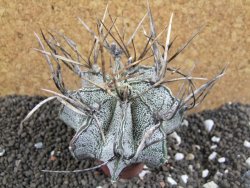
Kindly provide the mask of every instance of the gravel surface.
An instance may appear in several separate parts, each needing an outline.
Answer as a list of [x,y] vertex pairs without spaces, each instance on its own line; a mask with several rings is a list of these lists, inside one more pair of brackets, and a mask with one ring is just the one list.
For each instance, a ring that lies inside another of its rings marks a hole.
[[[44,97],[10,96],[0,98],[0,151],[4,151],[0,157],[0,187],[23,187],[27,188],[38,187],[68,188],[69,187],[98,187],[102,188],[113,187],[184,187],[192,188],[195,187],[208,187],[209,185],[222,187],[249,187],[250,167],[246,162],[250,155],[250,148],[244,146],[244,142],[250,142],[250,105],[234,104],[227,104],[215,110],[209,110],[187,116],[182,127],[176,133],[178,134],[169,138],[168,143],[169,159],[168,164],[156,169],[150,169],[139,177],[135,177],[130,180],[121,180],[115,184],[111,185],[109,178],[104,175],[101,170],[97,170],[85,173],[73,174],[55,174],[40,172],[44,169],[63,170],[71,170],[88,168],[97,164],[93,161],[76,161],[69,152],[68,145],[74,134],[73,130],[69,128],[57,118],[58,110],[58,103],[55,101],[45,105],[24,124],[24,128],[20,136],[17,134],[20,122],[25,116]],[[212,120],[213,125],[211,130],[206,128],[205,123],[206,120]],[[177,144],[180,140],[176,139],[179,135],[181,139],[181,143]]]

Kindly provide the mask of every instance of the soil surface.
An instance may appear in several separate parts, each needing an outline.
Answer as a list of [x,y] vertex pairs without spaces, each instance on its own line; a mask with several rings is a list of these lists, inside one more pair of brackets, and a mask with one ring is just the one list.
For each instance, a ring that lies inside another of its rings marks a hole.
[[[45,97],[10,96],[0,98],[0,147],[6,151],[0,158],[0,187],[30,188],[35,187],[43,188],[44,187],[62,188],[71,187],[75,188],[80,187],[138,187],[170,187],[171,178],[178,184],[171,187],[179,186],[192,188],[197,187],[201,187],[208,182],[212,181],[222,188],[234,188],[243,187],[244,181],[249,183],[250,179],[246,172],[248,171],[246,161],[250,156],[250,148],[243,146],[244,141],[250,141],[250,105],[244,105],[236,103],[231,104],[227,104],[213,111],[209,110],[187,116],[180,129],[176,131],[182,142],[178,145],[175,138],[169,136],[168,143],[168,150],[170,158],[167,164],[156,169],[146,169],[151,173],[147,173],[143,178],[135,177],[130,180],[119,180],[116,184],[111,185],[109,177],[105,176],[100,169],[84,173],[72,174],[54,174],[41,172],[41,170],[47,169],[56,170],[71,170],[88,168],[98,164],[90,160],[82,161],[76,161],[71,155],[68,149],[69,143],[74,134],[73,130],[65,125],[62,121],[58,119],[58,105],[57,101],[46,104],[27,121],[24,124],[24,128],[20,136],[18,135],[19,125],[21,121],[34,106]],[[212,130],[208,133],[204,126],[204,120],[211,119],[214,123]],[[176,161],[177,152],[185,157],[181,160]],[[188,179],[186,184],[181,179],[181,175],[187,175]],[[209,156],[214,152],[217,154],[213,160],[209,160]],[[39,141],[43,144],[41,149],[37,149]],[[208,172],[207,177],[202,177],[202,172]]]

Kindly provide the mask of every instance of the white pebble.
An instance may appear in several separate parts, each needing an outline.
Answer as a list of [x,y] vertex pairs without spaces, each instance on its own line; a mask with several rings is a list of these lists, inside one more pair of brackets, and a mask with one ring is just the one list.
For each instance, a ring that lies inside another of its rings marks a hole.
[[1,147],[0,148],[0,157],[2,157],[5,153],[5,149]]
[[177,146],[180,145],[181,141],[181,137],[175,132],[174,131],[171,135],[170,133],[170,137],[174,138],[175,140],[176,138],[177,144],[176,143]]
[[189,177],[187,176],[189,175],[184,174],[186,175],[181,175],[181,180],[185,185],[187,182]]
[[140,179],[143,180],[144,176],[149,173],[152,173],[148,170],[142,170],[139,174]]
[[218,159],[219,164],[220,163],[224,163],[226,160],[226,158],[224,157],[222,157]]
[[246,140],[245,140],[243,145],[248,148],[250,148],[250,142]]
[[201,149],[199,145],[195,145],[191,146],[195,149],[201,150],[199,149]]
[[206,178],[208,176],[209,172],[209,171],[210,170],[206,169],[202,171],[202,178]]
[[226,174],[230,171],[227,169],[223,172]]
[[209,182],[203,185],[203,188],[219,188],[219,187],[214,181],[210,181],[212,182]]
[[50,154],[50,156],[54,156],[55,155],[55,151],[53,149]]
[[205,127],[206,131],[209,132],[211,131],[214,125],[214,121],[210,119],[208,119],[203,122]]
[[193,166],[191,165],[189,165],[188,168],[190,172],[193,172],[194,170]]
[[209,148],[212,149],[216,149],[217,147],[217,145],[213,145]]
[[177,185],[177,183],[172,177],[168,177],[167,180],[171,185]]
[[143,168],[145,169],[149,169],[148,168],[145,164]]
[[102,188],[102,186],[98,186],[95,188]]
[[175,159],[176,161],[183,160],[184,156],[184,154],[182,153],[176,153],[175,155]]
[[223,175],[224,174],[219,171],[217,171],[214,176],[214,180],[219,180],[219,177],[220,179]]
[[247,166],[250,170],[250,156],[246,161]]
[[194,160],[195,156],[191,153],[188,153],[186,157],[186,160]]
[[41,149],[43,147],[43,143],[41,142],[37,142],[39,143],[35,143],[34,146],[36,149]]
[[216,158],[217,154],[216,152],[212,152],[209,156],[208,159],[210,160],[214,160]]
[[185,118],[181,124],[183,127],[183,125],[187,127],[189,126],[189,123]]
[[219,139],[221,138],[214,136],[210,139],[214,142],[218,142],[217,143],[221,140]]

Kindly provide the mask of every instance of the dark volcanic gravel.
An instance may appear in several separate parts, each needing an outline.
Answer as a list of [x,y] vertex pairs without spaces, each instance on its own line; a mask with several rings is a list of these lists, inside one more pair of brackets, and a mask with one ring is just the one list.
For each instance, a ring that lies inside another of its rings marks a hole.
[[[169,163],[156,169],[148,169],[152,172],[145,175],[143,181],[138,177],[128,180],[121,180],[112,186],[109,178],[104,175],[101,170],[97,170],[85,173],[73,174],[55,174],[40,172],[44,169],[63,170],[83,169],[96,165],[94,161],[85,161],[79,162],[74,159],[69,152],[68,145],[75,132],[58,119],[58,102],[52,102],[45,105],[37,112],[24,124],[24,128],[21,135],[18,136],[19,125],[24,116],[44,97],[10,96],[0,98],[0,148],[6,149],[4,155],[0,157],[0,187],[23,187],[27,188],[38,187],[68,188],[69,187],[95,187],[99,186],[104,188],[111,187],[192,187],[201,187],[208,182],[213,181],[220,187],[230,187],[234,188],[243,187],[241,184],[243,175],[248,171],[246,161],[250,156],[250,149],[243,146],[244,140],[250,141],[250,105],[234,104],[227,104],[216,110],[210,111],[204,111],[200,113],[191,115],[186,118],[189,125],[184,125],[176,132],[182,139],[181,144],[177,147],[175,138],[169,138],[168,148],[170,157]],[[212,131],[208,133],[205,129],[203,123],[207,119],[211,119],[215,122]],[[175,153],[181,153],[185,156],[183,160],[175,161]],[[218,154],[214,160],[209,160],[208,157],[214,150]],[[180,177],[185,174],[188,176],[187,184],[182,183]],[[34,148],[34,143],[43,142],[43,148],[39,149]],[[171,186],[168,181],[170,176],[178,183]],[[212,136],[216,136],[221,139],[218,143],[211,141]],[[206,169],[209,171],[208,176],[203,178],[201,172]],[[194,155],[194,160],[186,160],[190,153]],[[225,163],[219,163],[218,158],[225,157]],[[217,148],[211,149],[211,146],[216,144]],[[51,151],[55,152],[51,158]]]

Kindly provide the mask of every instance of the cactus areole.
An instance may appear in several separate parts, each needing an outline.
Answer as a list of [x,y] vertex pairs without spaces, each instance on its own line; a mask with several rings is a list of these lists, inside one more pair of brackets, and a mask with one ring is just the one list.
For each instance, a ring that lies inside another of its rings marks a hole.
[[[168,66],[170,62],[179,54],[200,31],[196,32],[187,43],[170,56],[169,51],[173,43],[170,38],[173,14],[171,17],[168,26],[157,36],[149,5],[148,10],[127,42],[118,30],[114,19],[109,15],[112,24],[108,27],[104,23],[108,13],[107,8],[102,19],[98,21],[98,35],[80,19],[81,23],[93,37],[93,45],[88,57],[81,54],[76,43],[59,32],[60,40],[50,33],[49,40],[41,33],[47,47],[45,48],[43,43],[36,33],[41,49],[36,49],[43,54],[49,66],[55,84],[61,93],[45,90],[55,95],[39,103],[27,116],[21,123],[21,128],[24,121],[42,105],[51,100],[56,99],[62,103],[59,116],[66,124],[74,129],[76,133],[70,143],[69,149],[74,157],[80,161],[89,158],[104,162],[91,170],[106,164],[109,169],[112,181],[116,181],[124,168],[136,163],[143,163],[150,167],[157,167],[165,163],[167,159],[167,145],[166,140],[167,136],[180,126],[185,111],[197,106],[204,98],[209,90],[220,77],[224,74],[224,70],[219,74],[199,87],[194,87],[194,81],[205,79],[185,74],[181,70]],[[65,65],[82,79],[82,87],[74,91],[69,90],[65,87],[61,71],[61,64]],[[145,45],[140,54],[137,54],[134,42],[135,34],[143,28]],[[171,82],[183,82],[177,96],[173,95],[167,85]],[[162,33],[166,33],[165,47],[158,41],[159,37]],[[142,25],[148,17],[150,31],[146,32]],[[43,170],[47,172],[79,172],[88,171],[89,169],[70,171],[63,171]],[[145,59],[155,62],[150,66],[145,66],[141,64]],[[172,79],[167,79],[169,74],[178,76]],[[63,48],[64,44],[70,48]],[[51,60],[55,61],[56,67]]]

